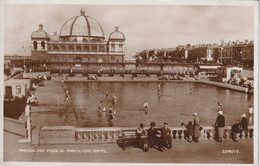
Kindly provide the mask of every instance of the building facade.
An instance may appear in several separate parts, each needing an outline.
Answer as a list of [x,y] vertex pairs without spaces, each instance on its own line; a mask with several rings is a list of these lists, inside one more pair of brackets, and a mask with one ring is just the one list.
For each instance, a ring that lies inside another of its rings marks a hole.
[[62,65],[74,65],[80,66],[86,63],[94,62],[111,63],[121,63],[124,61],[125,51],[125,35],[119,31],[119,27],[115,27],[115,29],[109,36],[107,41],[105,38],[104,33],[101,25],[93,18],[85,15],[85,10],[81,9],[79,16],[75,16],[66,21],[61,28],[59,35],[55,31],[51,37],[47,32],[44,31],[42,23],[39,25],[39,29],[33,32],[31,36],[32,60],[51,65],[56,66],[59,64]]
[[148,50],[144,50],[136,54],[135,56],[137,63],[147,63],[151,62],[156,63],[192,63],[190,64],[197,63],[220,63],[226,65],[230,65],[228,64],[249,67],[254,67],[254,42],[246,40],[244,41],[235,41],[226,43],[216,44],[218,43],[209,44],[191,45],[189,44],[185,45],[181,45],[174,48],[163,49],[159,50],[155,49],[147,51]]

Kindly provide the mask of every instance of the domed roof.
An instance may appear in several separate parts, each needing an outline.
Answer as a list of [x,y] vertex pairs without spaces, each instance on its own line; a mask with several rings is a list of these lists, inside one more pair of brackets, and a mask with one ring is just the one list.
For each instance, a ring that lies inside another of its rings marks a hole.
[[33,32],[31,36],[31,38],[50,38],[49,34],[43,30],[43,26],[41,23],[39,26],[39,29]]
[[67,36],[81,36],[92,37],[105,38],[104,35],[103,30],[101,26],[95,19],[85,15],[85,10],[83,9],[81,9],[81,15],[79,16],[72,17],[72,18],[65,22],[61,29],[60,33],[60,37]]
[[118,28],[120,27],[116,26],[114,31],[110,34],[109,39],[109,40],[112,39],[118,39],[125,40],[125,37],[123,33],[118,30]]

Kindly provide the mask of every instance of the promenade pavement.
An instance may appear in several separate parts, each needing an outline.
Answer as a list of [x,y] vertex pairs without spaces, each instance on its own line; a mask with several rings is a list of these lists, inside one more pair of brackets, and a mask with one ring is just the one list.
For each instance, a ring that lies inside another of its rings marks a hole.
[[[35,91],[35,95],[38,99],[39,100],[39,104],[33,105],[32,108],[32,114],[31,118],[33,123],[40,125],[54,126],[69,125],[74,125],[76,124],[76,120],[75,115],[73,110],[73,106],[70,102],[68,103],[64,102],[65,96],[65,88],[60,81],[45,81],[45,86],[39,86],[37,90]],[[24,114],[19,118],[25,121],[26,118]]]
[[[253,140],[251,139],[239,140],[239,142],[234,142],[231,140],[224,140],[221,144],[212,140],[204,140],[197,143],[193,142],[189,143],[185,141],[173,141],[173,149],[165,149],[162,153],[156,149],[150,149],[147,153],[138,148],[133,146],[128,146],[124,152],[117,144],[103,144],[99,143],[95,144],[75,144],[53,145],[43,145],[19,144],[17,141],[23,137],[8,132],[4,132],[4,161],[17,161],[50,162],[97,162],[116,163],[120,162],[129,163],[239,163],[248,164],[253,163]],[[229,152],[226,150],[232,150]]]

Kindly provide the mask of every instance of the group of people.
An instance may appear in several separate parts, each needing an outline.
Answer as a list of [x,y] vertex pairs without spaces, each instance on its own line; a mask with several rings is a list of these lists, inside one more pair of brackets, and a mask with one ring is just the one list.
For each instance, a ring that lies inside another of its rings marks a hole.
[[[159,150],[159,151],[163,151],[164,148],[168,148],[168,149],[172,148],[172,140],[171,131],[168,127],[168,123],[166,122],[165,122],[163,127],[161,128],[156,128],[156,126],[155,122],[151,122],[150,127],[146,132],[144,128],[144,125],[141,123],[137,130],[137,141],[140,146],[145,149],[147,145],[152,148],[155,148]],[[143,137],[143,136],[147,136],[148,137]]]
[[[253,107],[251,106],[249,107],[249,111],[248,118],[244,112],[241,116],[241,121],[239,120],[237,120],[236,124],[232,125],[232,130],[231,134],[232,138],[235,142],[237,142],[243,130],[244,132],[249,134],[247,136],[248,136],[252,135],[253,131],[253,129],[248,130],[248,126],[251,125],[253,125]],[[192,124],[192,121],[191,121],[186,125],[183,123],[180,124],[188,129],[186,130],[187,136],[186,134],[188,142],[193,142],[191,141],[198,142],[198,138],[201,136],[200,132],[203,128],[200,124],[197,112],[193,113],[194,120]],[[217,109],[217,113],[218,115],[214,124],[215,129],[216,133],[215,134],[215,138],[217,142],[222,142],[223,136],[224,136],[225,118],[223,114],[223,109],[222,105],[218,102]]]
[[[112,125],[114,117],[116,116],[116,110],[112,108],[112,105],[110,105],[108,112],[109,113],[108,116],[108,121],[110,126]],[[107,110],[105,106],[103,106],[103,101],[101,100],[98,106],[99,113],[100,112],[106,112]],[[112,99],[112,104],[115,105],[117,101],[117,97],[113,92],[112,96],[111,101]],[[107,90],[106,93],[106,99],[109,95],[109,93]]]

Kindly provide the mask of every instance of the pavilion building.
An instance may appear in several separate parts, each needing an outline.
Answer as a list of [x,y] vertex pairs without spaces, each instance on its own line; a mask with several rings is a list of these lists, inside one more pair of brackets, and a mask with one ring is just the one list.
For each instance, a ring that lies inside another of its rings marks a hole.
[[125,50],[125,35],[119,31],[118,26],[116,26],[114,31],[109,35],[108,40],[106,40],[102,26],[93,18],[85,15],[85,10],[81,9],[79,16],[75,16],[66,21],[62,26],[59,35],[55,31],[51,37],[43,28],[42,24],[39,25],[39,29],[33,32],[31,36],[31,49],[32,60],[40,64],[46,64],[50,65],[55,66],[59,64],[63,66],[67,64],[71,66],[80,65],[80,66],[85,63],[120,63],[124,62]]

